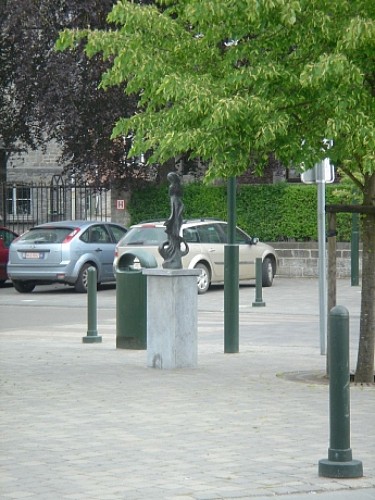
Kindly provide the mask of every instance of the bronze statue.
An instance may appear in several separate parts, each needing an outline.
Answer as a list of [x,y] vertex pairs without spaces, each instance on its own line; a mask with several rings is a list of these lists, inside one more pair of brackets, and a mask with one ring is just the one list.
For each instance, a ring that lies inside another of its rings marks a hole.
[[179,177],[175,172],[171,172],[166,176],[170,184],[169,192],[171,207],[171,215],[165,223],[168,240],[161,244],[158,249],[160,254],[164,259],[163,268],[176,269],[180,269],[183,267],[181,258],[186,255],[189,251],[187,243],[180,235],[180,231],[183,220],[182,215],[184,207],[181,199],[182,197],[182,190]]

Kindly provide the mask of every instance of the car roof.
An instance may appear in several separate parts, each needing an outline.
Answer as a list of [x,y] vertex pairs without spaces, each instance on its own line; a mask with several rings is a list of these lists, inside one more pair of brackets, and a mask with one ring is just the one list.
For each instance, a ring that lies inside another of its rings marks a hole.
[[[109,223],[110,222],[106,222],[94,220],[89,221],[81,220],[66,220],[64,221],[53,221],[35,226],[34,227],[34,228],[38,228],[63,227],[71,226],[76,227],[82,227],[82,228],[91,226],[92,225]],[[121,224],[114,223],[110,223],[116,225],[121,226]]]
[[[196,219],[189,219],[183,220],[182,225],[198,224],[203,224],[209,222],[225,223],[227,222],[216,218],[198,218]],[[164,226],[166,220],[145,220],[131,226],[134,227],[139,227],[149,225],[151,224],[157,226]]]

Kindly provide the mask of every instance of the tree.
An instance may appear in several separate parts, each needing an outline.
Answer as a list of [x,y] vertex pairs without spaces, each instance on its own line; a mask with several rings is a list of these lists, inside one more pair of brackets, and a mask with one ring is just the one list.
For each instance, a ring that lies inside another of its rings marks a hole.
[[143,178],[145,173],[143,166],[127,155],[129,147],[125,139],[121,137],[114,141],[110,139],[114,121],[122,116],[130,116],[134,113],[137,97],[127,97],[121,88],[112,88],[107,91],[98,88],[102,74],[109,65],[96,56],[89,61],[81,47],[73,53],[57,53],[53,47],[59,32],[66,27],[85,28],[89,26],[98,29],[106,27],[106,18],[114,4],[114,0],[86,0],[78,2],[74,0],[1,0],[0,35],[0,112],[2,118],[0,124],[0,168],[2,181],[6,178],[6,159],[11,153],[44,147],[50,140],[56,140],[61,146],[61,162],[65,167],[66,173],[88,180],[98,179],[101,183],[116,179],[127,185],[138,177]]
[[100,30],[66,30],[61,33],[56,46],[58,50],[75,49],[83,40],[88,57],[100,56],[110,65],[101,78],[101,88],[125,86],[128,95],[140,95],[138,111],[133,116],[119,118],[113,131],[112,139],[132,132],[135,138],[132,150],[134,154],[147,150],[153,151],[150,161],[162,161],[187,152],[210,163],[207,178],[226,177],[241,174],[255,159],[259,170],[263,168],[271,151],[283,163],[309,168],[328,155],[323,142],[324,137],[334,141],[328,156],[362,191],[362,204],[373,208],[363,218],[363,237],[362,304],[360,326],[360,340],[356,380],[363,383],[373,383],[375,320],[375,124],[374,120],[375,102],[375,3],[371,0],[239,0],[232,2],[225,0],[159,0],[154,6],[144,6],[121,0],[114,7],[108,17],[111,28]]

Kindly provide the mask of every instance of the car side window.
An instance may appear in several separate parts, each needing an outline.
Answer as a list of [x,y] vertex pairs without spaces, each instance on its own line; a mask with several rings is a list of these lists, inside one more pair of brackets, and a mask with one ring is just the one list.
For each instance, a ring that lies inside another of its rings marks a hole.
[[110,225],[110,228],[112,233],[114,237],[115,242],[118,242],[126,233],[127,232],[126,229],[124,229],[118,226],[112,225]]
[[249,244],[249,237],[238,228],[236,228],[235,235],[235,242],[239,244]]
[[111,239],[109,234],[104,226],[96,225],[98,226],[93,226],[89,228],[88,229],[81,237],[81,240],[87,243],[110,243]]
[[[249,239],[248,235],[238,228],[236,228],[235,233],[235,243],[238,244],[249,244]],[[228,225],[226,224],[220,224],[219,226],[221,231],[224,236],[225,240],[226,244],[228,240]]]
[[185,228],[183,231],[183,236],[184,240],[188,243],[199,243],[199,237],[197,227],[191,227],[189,228]]
[[197,227],[200,241],[203,243],[219,244],[223,242],[220,233],[218,229],[215,224],[211,224],[209,225],[205,225],[199,226]]

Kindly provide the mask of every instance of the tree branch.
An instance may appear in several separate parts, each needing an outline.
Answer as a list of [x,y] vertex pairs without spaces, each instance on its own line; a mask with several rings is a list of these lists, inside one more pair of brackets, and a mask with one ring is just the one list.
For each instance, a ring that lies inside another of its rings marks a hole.
[[360,181],[350,170],[345,168],[344,166],[340,166],[339,168],[349,177],[356,186],[360,189],[363,194],[364,191],[364,184],[360,182]]

